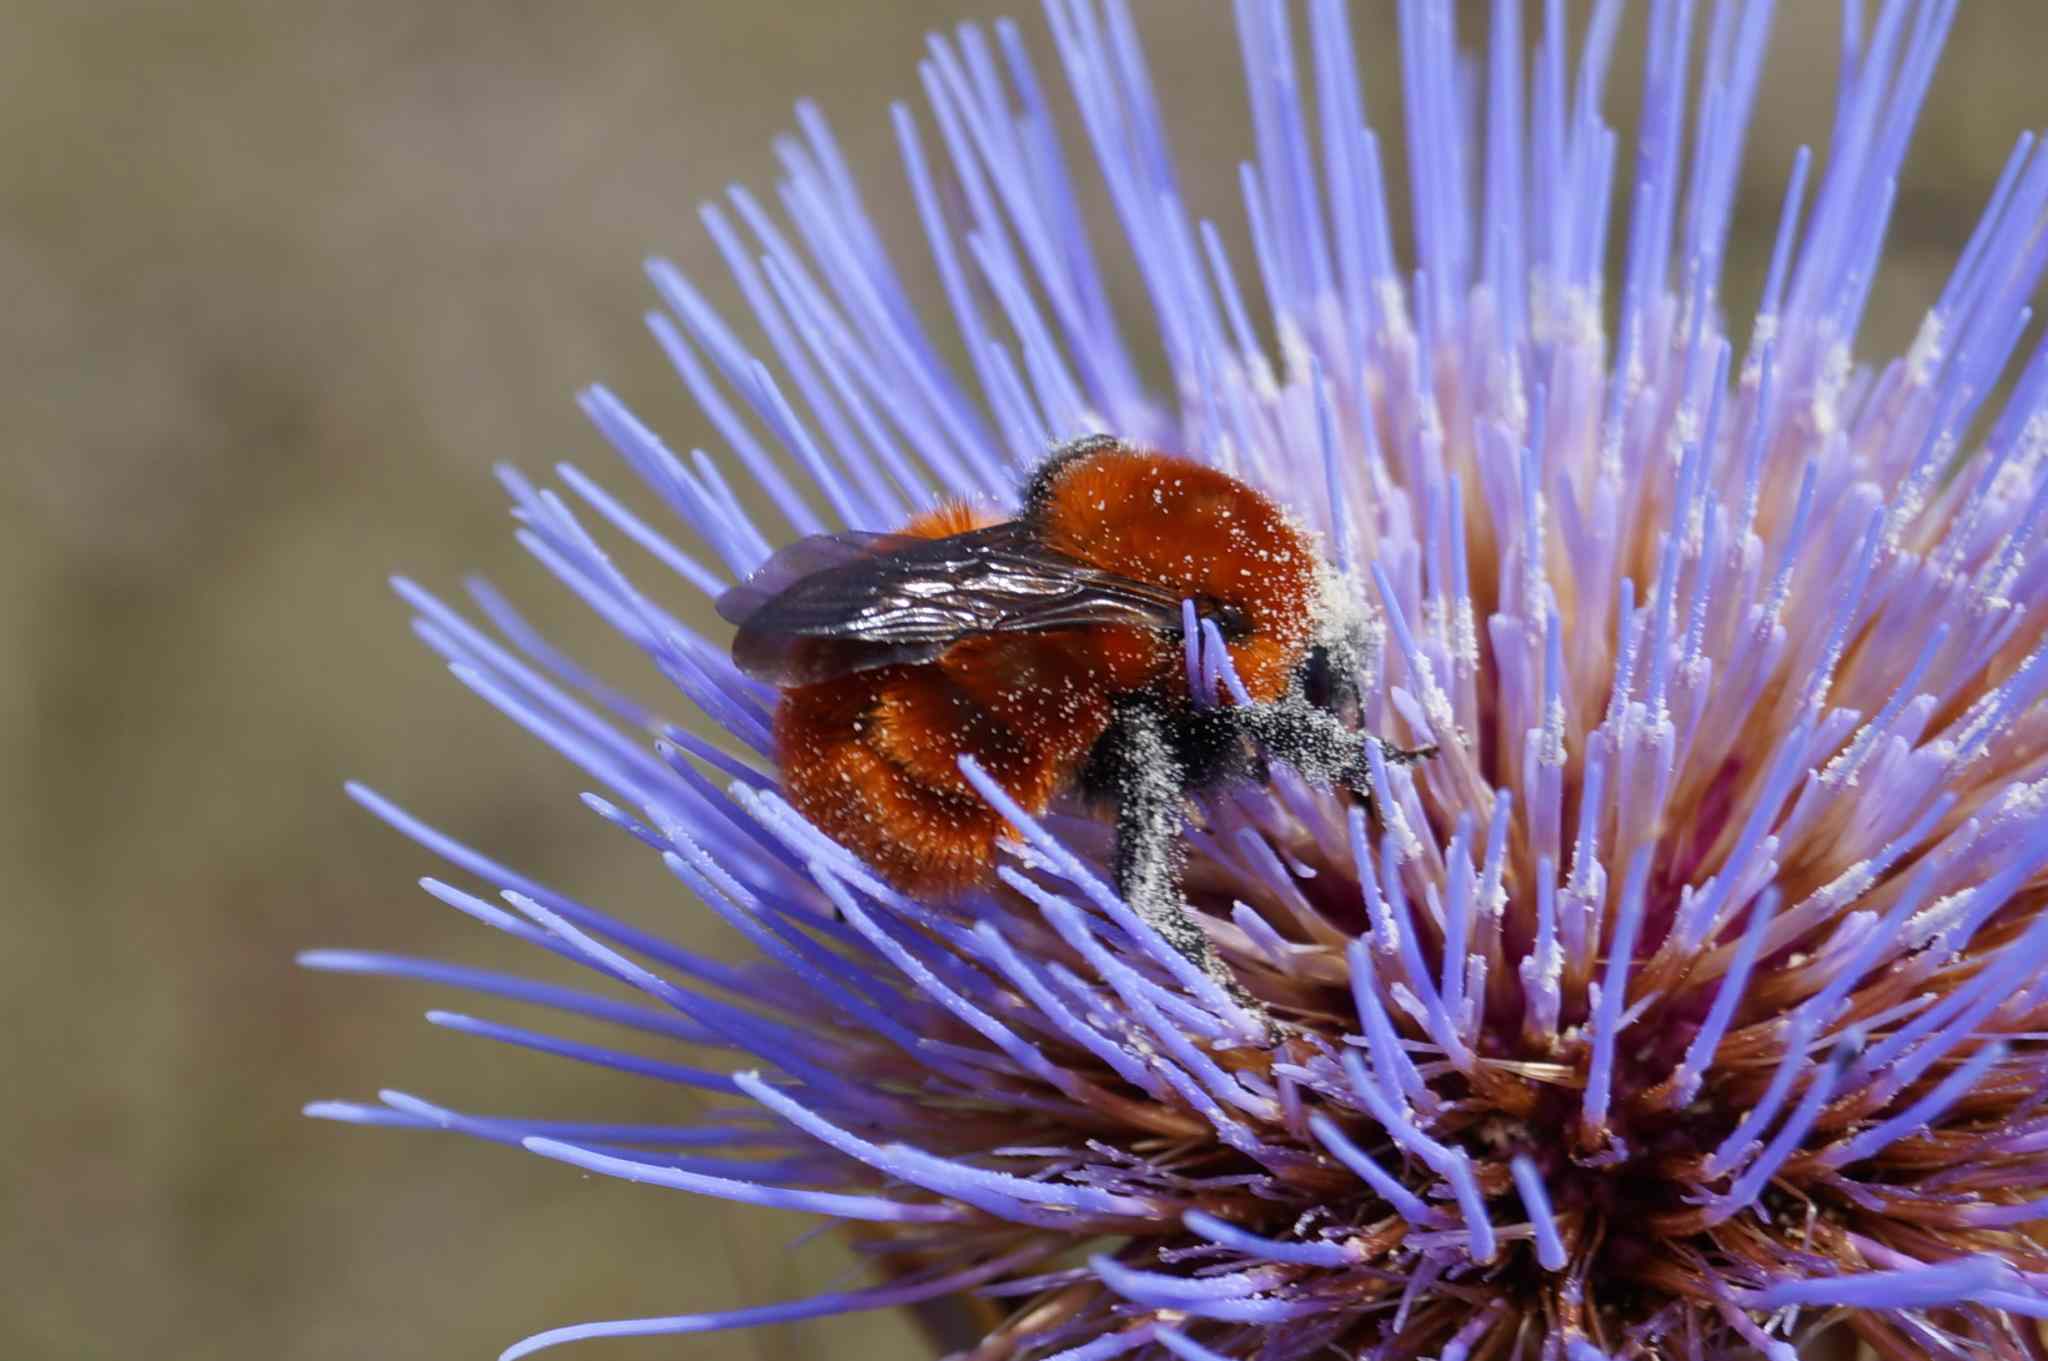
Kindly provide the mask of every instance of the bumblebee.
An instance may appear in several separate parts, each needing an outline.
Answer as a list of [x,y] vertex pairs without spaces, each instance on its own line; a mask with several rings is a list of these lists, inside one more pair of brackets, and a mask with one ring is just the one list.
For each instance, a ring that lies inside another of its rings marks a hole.
[[[1345,639],[1318,636],[1323,568],[1312,541],[1268,496],[1214,468],[1098,435],[1063,446],[1033,473],[1016,518],[998,519],[965,505],[943,505],[893,532],[813,535],[785,548],[718,601],[719,614],[738,627],[731,654],[743,674],[783,687],[773,726],[788,797],[802,814],[902,889],[930,895],[974,886],[991,876],[998,839],[1015,830],[965,780],[958,759],[969,754],[1025,809],[1035,814],[1069,793],[1115,811],[1117,890],[1153,918],[1180,917],[1179,862],[1185,796],[1230,780],[1258,778],[1266,756],[1292,764],[1310,781],[1366,793],[1367,736],[1351,725]],[[1189,689],[1183,601],[1220,632],[1245,693],[1237,703],[1197,704]],[[1384,747],[1389,759],[1408,762],[1429,753]]]

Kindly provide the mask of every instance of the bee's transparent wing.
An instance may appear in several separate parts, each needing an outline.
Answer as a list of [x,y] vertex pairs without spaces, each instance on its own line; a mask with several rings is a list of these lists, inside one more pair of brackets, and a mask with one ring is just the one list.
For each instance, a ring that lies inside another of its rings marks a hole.
[[1015,520],[933,540],[903,535],[848,533],[811,536],[776,553],[760,571],[719,598],[718,613],[739,628],[731,653],[740,671],[758,680],[787,685],[811,683],[882,666],[930,662],[964,639],[1006,633],[1046,632],[1104,624],[1122,624],[1171,632],[1180,626],[1180,595],[1171,589],[1108,573],[1045,546],[1028,523]]

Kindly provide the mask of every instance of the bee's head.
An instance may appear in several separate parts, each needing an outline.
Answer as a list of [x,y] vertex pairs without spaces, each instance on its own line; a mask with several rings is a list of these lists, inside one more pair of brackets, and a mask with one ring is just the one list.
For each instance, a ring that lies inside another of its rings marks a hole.
[[1354,725],[1360,721],[1363,713],[1360,673],[1368,653],[1368,625],[1354,615],[1334,614],[1325,617],[1304,653],[1296,674],[1296,690],[1313,706],[1332,712]]

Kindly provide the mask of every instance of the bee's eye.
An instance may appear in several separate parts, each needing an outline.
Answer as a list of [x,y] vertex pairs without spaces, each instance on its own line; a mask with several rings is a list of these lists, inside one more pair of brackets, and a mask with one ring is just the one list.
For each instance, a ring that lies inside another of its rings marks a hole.
[[1203,613],[1213,619],[1226,641],[1232,643],[1243,642],[1252,632],[1251,621],[1246,610],[1237,604],[1227,602],[1213,601]]
[[[1208,596],[1195,597],[1197,619],[1214,623],[1226,642],[1239,643],[1248,638],[1253,631],[1249,612],[1243,606]],[[1178,640],[1184,635],[1176,623],[1168,628],[1170,638]]]

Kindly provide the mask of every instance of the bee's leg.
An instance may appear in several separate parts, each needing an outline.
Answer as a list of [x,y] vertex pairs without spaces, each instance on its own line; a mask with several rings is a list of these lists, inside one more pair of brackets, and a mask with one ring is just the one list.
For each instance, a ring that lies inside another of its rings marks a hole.
[[1258,1016],[1265,1010],[1217,956],[1186,898],[1184,889],[1186,800],[1190,789],[1216,776],[1245,745],[1234,725],[1214,719],[1224,711],[1167,711],[1141,698],[1120,705],[1110,726],[1091,754],[1081,777],[1084,793],[1113,804],[1116,811],[1115,884],[1118,894],[1181,956],[1218,982],[1234,1000]]
[[1214,952],[1184,892],[1186,801],[1190,788],[1222,769],[1243,744],[1238,732],[1211,717],[1182,712],[1173,718],[1142,701],[1121,706],[1110,728],[1091,755],[1083,780],[1084,788],[1113,800],[1116,808],[1115,878],[1118,894],[1184,958],[1214,980],[1246,1011],[1263,1019],[1267,1011]]
[[1391,764],[1410,764],[1432,755],[1436,748],[1401,749],[1351,727],[1335,714],[1312,703],[1298,693],[1279,700],[1230,710],[1250,737],[1274,757],[1289,764],[1311,783],[1348,789],[1370,799],[1369,760],[1372,743],[1377,745],[1384,760]]
[[1148,704],[1123,704],[1089,758],[1082,782],[1088,793],[1113,803],[1116,812],[1115,885],[1120,896],[1137,911],[1185,958],[1212,973],[1215,969],[1206,938],[1186,908],[1182,884],[1185,853],[1182,836],[1188,775],[1168,738],[1164,717]]

